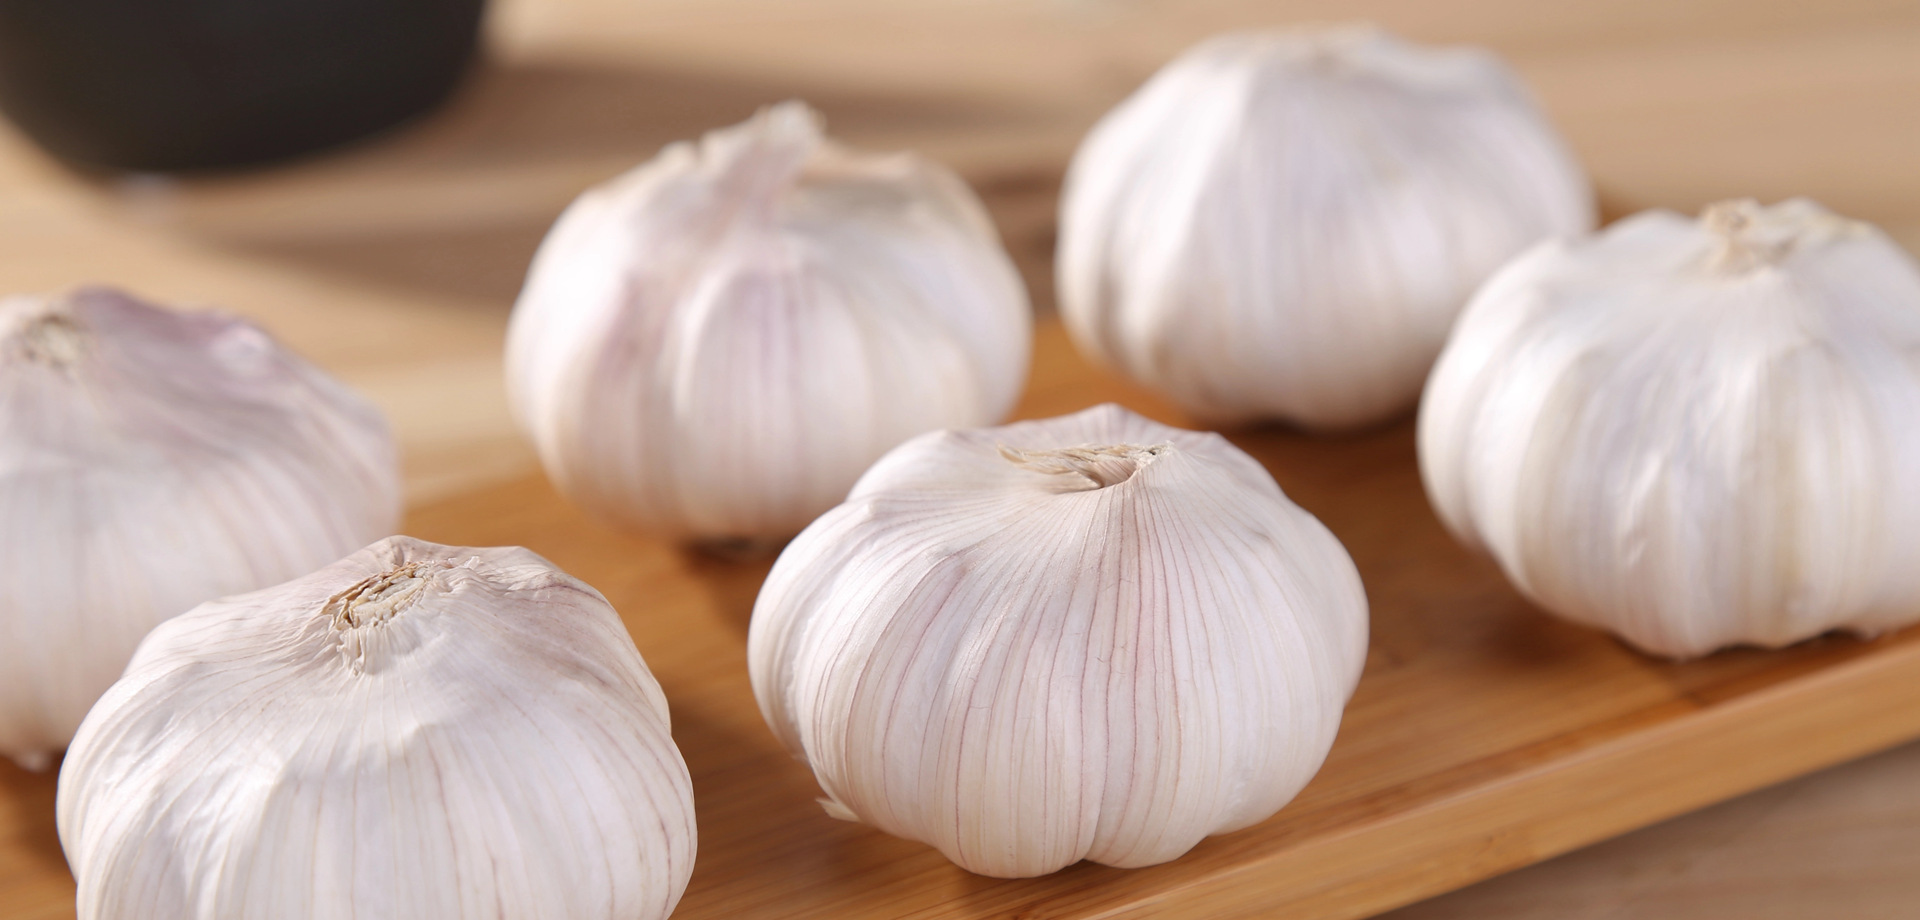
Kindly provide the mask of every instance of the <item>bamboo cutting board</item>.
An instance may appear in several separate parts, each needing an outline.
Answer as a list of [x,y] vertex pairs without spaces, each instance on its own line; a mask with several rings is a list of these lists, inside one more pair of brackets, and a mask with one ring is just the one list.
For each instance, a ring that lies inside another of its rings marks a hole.
[[[701,839],[698,866],[676,918],[1047,918],[1358,918],[1920,735],[1920,629],[1868,642],[1829,636],[1779,652],[1736,651],[1681,665],[1654,661],[1598,633],[1549,619],[1516,596],[1490,564],[1455,547],[1426,506],[1415,467],[1410,423],[1403,422],[1358,437],[1329,440],[1275,429],[1241,433],[1232,439],[1267,465],[1292,498],[1320,517],[1355,555],[1372,604],[1373,632],[1367,668],[1327,765],[1296,801],[1261,826],[1207,841],[1173,864],[1128,871],[1083,864],[1038,880],[994,880],[967,874],[927,847],[829,818],[818,808],[812,776],[783,752],[760,720],[746,677],[744,643],[755,592],[771,561],[727,561],[605,529],[559,499],[537,475],[417,509],[407,524],[414,536],[459,545],[525,544],[603,591],[621,613],[672,702],[675,736],[693,773]],[[1052,415],[1111,399],[1177,422],[1166,406],[1080,362],[1055,322],[1041,328],[1035,384],[1020,414]],[[59,854],[45,814],[51,783],[8,769],[0,776],[20,821],[40,865],[0,879],[0,889],[18,899],[26,875],[57,902]]]
[[[1321,518],[1352,551],[1367,586],[1374,624],[1367,668],[1328,763],[1293,805],[1254,829],[1206,841],[1188,856],[1161,867],[1126,871],[1084,864],[1047,878],[1008,881],[971,876],[926,847],[826,817],[810,774],[783,752],[759,718],[746,676],[744,646],[755,591],[770,562],[728,562],[605,530],[559,500],[539,476],[418,511],[409,525],[417,536],[452,544],[524,543],[605,592],[622,614],[673,703],[675,734],[693,772],[702,844],[693,883],[675,918],[1107,918],[1362,917],[1773,782],[1920,736],[1920,629],[1870,642],[1832,636],[1780,652],[1738,651],[1687,664],[1658,663],[1594,632],[1549,619],[1515,595],[1494,567],[1455,546],[1428,509],[1415,468],[1410,422],[1354,438],[1324,439],[1271,429],[1232,437],[1270,469],[1291,497]],[[1041,329],[1035,386],[1019,414],[1051,416],[1112,398],[1171,422],[1179,418],[1151,398],[1083,364],[1051,321]]]
[[[822,105],[834,130],[864,147],[921,149],[958,166],[984,195],[1039,299],[1045,301],[1054,191],[1068,150],[1094,118],[1182,45],[1219,28],[1365,15],[1423,40],[1488,42],[1516,61],[1593,172],[1613,215],[1653,204],[1690,209],[1719,196],[1808,194],[1920,243],[1920,189],[1909,172],[1920,129],[1920,17],[1906,0],[1842,0],[1816,7],[1772,0],[1630,0],[1576,9],[1509,1],[1056,0],[924,3],[911,18],[885,21],[879,0],[821,0],[817,14],[794,13],[786,0],[500,0],[494,63],[450,110],[411,133],[300,166],[249,177],[174,183],[72,176],[0,133],[0,290],[43,290],[101,278],[163,299],[239,309],[375,398],[393,418],[407,458],[412,534],[448,543],[527,545],[601,589],[619,609],[672,701],[676,736],[695,775],[701,854],[679,918],[1350,918],[1371,914],[1920,735],[1920,632],[1867,641],[1828,637],[1780,652],[1734,651],[1680,666],[1647,659],[1603,636],[1543,617],[1441,531],[1420,490],[1407,421],[1351,437],[1318,439],[1274,428],[1232,435],[1351,548],[1374,611],[1369,665],[1327,766],[1299,798],[1268,823],[1207,842],[1168,866],[1126,871],[1083,865],[1043,879],[1002,882],[961,873],[928,848],[825,817],[810,776],[779,749],[751,702],[742,649],[752,599],[769,563],[722,561],[606,530],[556,499],[504,413],[498,365],[505,310],[539,235],[573,193],[679,139],[795,94]],[[53,829],[53,781],[0,763],[0,920],[72,917],[72,886]],[[1022,416],[1050,416],[1111,399],[1176,425],[1184,420],[1150,395],[1086,366],[1047,320]]]

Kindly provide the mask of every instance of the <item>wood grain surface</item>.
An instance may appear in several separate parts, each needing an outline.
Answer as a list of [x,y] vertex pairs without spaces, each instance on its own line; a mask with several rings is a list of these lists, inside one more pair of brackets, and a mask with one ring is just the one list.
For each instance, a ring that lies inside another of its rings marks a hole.
[[1484,920],[1506,918],[1551,918],[1558,920],[1807,920],[1814,917],[1853,920],[1911,920],[1920,908],[1920,745],[1910,745],[1778,786],[1384,915],[1382,920]]
[[[1218,29],[1367,17],[1421,40],[1486,43],[1516,63],[1594,175],[1609,217],[1652,205],[1691,210],[1719,197],[1808,195],[1920,244],[1920,4],[1632,0],[1579,6],[1486,0],[1255,3],[1250,0],[925,0],[908,13],[880,0],[504,0],[494,8],[491,57],[449,109],[393,135],[284,168],[235,176],[177,179],[74,174],[0,133],[0,291],[45,290],[105,280],[160,298],[242,311],[373,397],[392,417],[405,449],[412,533],[447,542],[528,544],[608,593],[666,687],[700,801],[701,857],[680,917],[1355,917],[1374,913],[1920,735],[1920,636],[1820,640],[1779,653],[1738,651],[1679,666],[1648,660],[1599,635],[1544,618],[1440,532],[1419,490],[1407,423],[1335,440],[1264,429],[1234,436],[1354,550],[1376,614],[1368,671],[1328,766],[1300,798],[1269,823],[1208,842],[1175,864],[1127,872],[1083,865],[1046,879],[1006,882],[968,876],[923,847],[828,819],[812,804],[812,779],[780,753],[750,702],[741,652],[747,613],[766,563],[723,562],[599,528],[548,492],[506,413],[498,364],[505,316],[534,245],[573,194],[649,156],[661,145],[797,95],[823,108],[832,130],[865,147],[918,149],[956,165],[984,195],[1041,305],[1048,304],[1053,211],[1064,158],[1090,123],[1178,49]],[[1914,748],[1739,801],[1408,910],[1410,918],[1625,917],[1662,902],[1679,916],[1899,916],[1888,905],[1920,903],[1920,862],[1881,848],[1872,900],[1848,901],[1847,865],[1807,859],[1807,839],[1896,841],[1920,798],[1911,766]],[[52,826],[52,779],[0,766],[0,920],[71,917],[71,886]],[[1083,365],[1049,321],[1022,414],[1047,416],[1113,398],[1172,423],[1183,419],[1151,396]],[[1736,873],[1711,856],[1737,843],[1757,854]],[[1796,823],[1773,798],[1823,806]],[[1763,913],[1740,888],[1773,879]]]

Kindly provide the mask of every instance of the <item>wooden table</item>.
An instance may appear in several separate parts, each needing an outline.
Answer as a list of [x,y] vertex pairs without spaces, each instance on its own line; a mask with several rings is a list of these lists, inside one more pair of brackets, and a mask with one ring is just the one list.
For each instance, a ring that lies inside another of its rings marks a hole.
[[[1052,218],[1061,164],[1090,122],[1190,41],[1224,28],[1367,16],[1420,40],[1486,43],[1508,56],[1531,82],[1596,178],[1609,217],[1657,204],[1689,210],[1721,197],[1810,195],[1920,248],[1920,7],[1905,3],[1626,0],[1584,9],[1501,0],[1412,3],[928,0],[904,16],[882,1],[508,0],[495,7],[492,59],[446,112],[382,140],[271,173],[191,181],[74,175],[10,135],[0,136],[0,290],[44,290],[104,279],[174,302],[216,304],[248,314],[379,401],[403,438],[414,533],[434,539],[527,542],[613,595],[669,691],[701,799],[704,850],[682,917],[724,916],[743,904],[820,916],[1252,916],[1287,903],[1301,916],[1360,917],[1920,733],[1920,716],[1904,705],[1863,714],[1856,700],[1920,698],[1920,636],[1869,647],[1833,639],[1775,657],[1743,652],[1677,668],[1646,662],[1590,634],[1529,617],[1486,566],[1450,548],[1421,508],[1405,426],[1332,442],[1267,430],[1239,438],[1356,550],[1382,623],[1367,679],[1326,773],[1274,823],[1213,842],[1171,866],[1128,874],[1083,866],[1041,883],[988,883],[952,869],[926,850],[812,813],[805,773],[780,759],[744,700],[743,668],[675,663],[730,656],[762,566],[719,563],[599,529],[552,500],[505,412],[498,359],[506,314],[531,251],[554,216],[577,191],[652,154],[662,143],[740,119],[762,104],[798,95],[822,108],[833,131],[861,147],[917,149],[956,165],[985,196],[1040,303],[1048,302]],[[1411,918],[1615,916],[1882,916],[1920,901],[1920,859],[1899,863],[1920,805],[1911,746],[1408,909]],[[1400,775],[1377,755],[1397,742],[1395,700],[1448,666],[1487,678],[1474,699],[1498,706],[1502,679],[1545,659],[1571,665],[1560,696],[1517,723],[1429,725],[1436,762]],[[71,890],[51,827],[51,781],[0,766],[0,920],[71,916]],[[1175,422],[1163,403],[1082,367],[1051,325],[1023,414],[1054,414],[1109,394]],[[1864,858],[1809,877],[1795,841],[1853,842]],[[875,897],[830,909],[783,897],[857,875]],[[1474,613],[1463,636],[1422,632],[1415,618],[1435,595]],[[1346,829],[1325,865],[1260,849]],[[1418,519],[1391,536],[1355,485],[1381,489]],[[1474,846],[1382,848],[1426,820]],[[1731,706],[1759,707],[1796,723],[1757,735]],[[1671,776],[1648,773],[1649,756],[1705,749],[1721,759],[1671,764]],[[792,802],[774,807],[730,794],[748,775]],[[810,875],[783,880],[752,865],[798,866],[786,848],[813,849]],[[1399,867],[1390,881],[1338,874],[1369,858]],[[1715,857],[1736,843],[1754,857],[1730,875]],[[1796,822],[1780,796],[1821,805]],[[771,825],[806,836],[755,843]],[[1756,902],[1749,882],[1787,878]],[[1730,732],[1700,748],[1706,723]],[[701,624],[680,630],[661,608]]]

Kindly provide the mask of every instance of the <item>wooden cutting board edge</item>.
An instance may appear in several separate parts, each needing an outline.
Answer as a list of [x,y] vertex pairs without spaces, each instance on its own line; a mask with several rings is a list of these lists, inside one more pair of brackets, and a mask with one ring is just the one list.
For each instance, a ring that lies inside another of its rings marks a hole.
[[[1889,647],[1688,713],[1427,804],[1257,858],[1096,916],[1101,919],[1181,916],[1223,919],[1288,916],[1349,920],[1375,915],[1761,788],[1920,738],[1920,637],[1908,632]],[[1472,854],[1460,854],[1457,841],[1468,836],[1484,840]]]

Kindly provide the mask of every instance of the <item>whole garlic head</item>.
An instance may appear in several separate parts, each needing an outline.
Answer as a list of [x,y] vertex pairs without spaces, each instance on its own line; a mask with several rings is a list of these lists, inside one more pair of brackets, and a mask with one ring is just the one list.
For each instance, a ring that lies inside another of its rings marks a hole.
[[118,678],[140,639],[156,624],[211,598],[257,589],[310,571],[394,530],[400,512],[400,482],[394,442],[377,410],[330,377],[288,352],[246,320],[215,313],[178,313],[146,304],[117,291],[93,288],[58,297],[0,299],[0,517],[16,528],[0,558],[0,752],[36,768],[66,744],[93,702]]
[[1513,73],[1486,51],[1416,47],[1372,28],[1344,28],[1226,35],[1204,42],[1167,66],[1095,127],[1072,161],[1063,198],[1057,271],[1062,313],[1078,347],[1165,393],[1193,415],[1222,424],[1280,418],[1311,427],[1354,426],[1386,418],[1411,406],[1454,318],[1477,285],[1509,258],[1544,237],[1587,232],[1593,224],[1591,194],[1583,174]]
[[201,606],[158,627],[82,727],[63,765],[58,796],[59,835],[76,878],[80,920],[315,920],[512,918],[516,920],[657,920],[668,916],[689,881],[696,845],[690,776],[670,736],[667,702],[613,610],[599,593],[524,548],[458,549],[395,536],[286,585]]
[[1111,405],[1055,419],[920,436],[887,454],[862,478],[847,500],[799,535],[778,559],[756,603],[749,639],[750,674],[763,714],[785,745],[813,768],[830,813],[930,844],[970,872],[1009,878],[1046,874],[1083,859],[1126,868],[1174,860],[1203,838],[1265,820],[1295,795],[1325,759],[1365,658],[1369,617],[1360,578],[1342,546],[1317,520],[1290,502],[1259,463],[1218,436],[1165,427]]
[[979,202],[953,173],[916,157],[859,155],[824,140],[817,115],[799,103],[785,103],[693,144],[674,144],[649,163],[582,196],[560,219],[541,248],[514,313],[508,343],[508,376],[516,411],[557,486],[574,501],[627,526],[685,537],[716,539],[790,536],[836,502],[874,459],[910,436],[939,427],[991,424],[1008,413],[1026,378],[1032,319],[1024,289]]
[[1870,634],[1920,620],[1920,569],[1913,556],[1920,528],[1920,266],[1871,226],[1837,217],[1808,200],[1766,207],[1742,200],[1714,205],[1696,222],[1666,211],[1643,212],[1584,242],[1543,244],[1496,275],[1467,308],[1427,387],[1419,424],[1419,457],[1428,492],[1442,519],[1461,539],[1490,552],[1521,591],[1557,615],[1614,631],[1644,651],[1684,658],[1736,643],[1779,647],[1835,628]]

